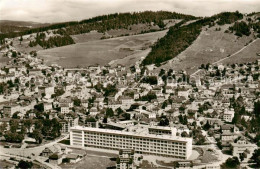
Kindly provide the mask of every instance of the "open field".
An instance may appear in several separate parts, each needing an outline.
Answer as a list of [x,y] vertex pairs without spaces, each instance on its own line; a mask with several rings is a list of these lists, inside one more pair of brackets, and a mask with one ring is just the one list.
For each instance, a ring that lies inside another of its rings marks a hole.
[[[76,43],[81,43],[96,40],[100,40],[100,39],[105,37],[108,38],[112,38],[124,36],[129,35],[135,35],[140,34],[147,31],[154,30],[159,31],[160,29],[157,25],[147,24],[135,24],[127,27],[129,28],[127,29],[120,29],[114,30],[114,29],[107,31],[104,33],[100,33],[96,31],[92,31],[88,33],[81,34],[75,35],[71,35],[71,36],[75,42]],[[171,19],[169,20],[164,20],[165,25],[167,25],[164,27],[168,28],[171,26],[172,26],[181,21],[182,20],[175,19]]]
[[[247,37],[248,36],[244,36],[240,38],[232,34],[226,33],[223,32],[231,25],[223,25],[225,26],[216,26],[209,28],[204,28],[198,38],[194,42],[191,46],[190,46],[184,51],[176,57],[171,60],[164,65],[154,71],[158,71],[162,68],[167,69],[171,68],[175,70],[186,70],[190,74],[196,71],[201,64],[213,63],[234,53],[242,48],[253,39],[252,35]],[[219,27],[220,27],[221,31],[214,30]],[[233,59],[236,57],[232,57]]]
[[[166,34],[167,30],[162,31],[144,34],[129,36],[108,39],[102,40],[95,40],[82,43],[77,43],[77,44],[60,47],[51,49],[44,50],[40,50],[38,53],[39,56],[43,57],[47,64],[47,65],[56,64],[67,68],[81,66],[79,67],[84,67],[95,64],[105,65],[109,63],[110,61],[123,58],[128,57],[132,55],[140,57],[137,53],[142,53],[145,57],[147,53],[143,51],[150,47],[157,39],[162,37]],[[130,63],[124,63],[128,65]]]
[[29,45],[29,41],[28,40],[24,40],[21,44],[20,46],[20,43],[15,43],[18,41],[14,41],[14,45],[13,45],[16,49],[17,51],[28,54],[32,51],[38,51],[44,49],[39,45],[32,47],[27,46]]
[[66,169],[83,169],[81,168],[88,169],[106,169],[107,167],[111,167],[116,165],[116,163],[115,161],[111,161],[109,157],[96,156],[92,155],[86,155],[82,160],[75,164],[71,164],[65,163],[67,164],[63,164],[59,167]]
[[[88,150],[86,150],[87,155],[80,161],[74,164],[70,163],[62,164],[60,166],[61,168],[78,169],[83,169],[81,168],[88,169],[105,169],[108,167],[116,166],[116,161],[110,159],[118,157],[117,156],[116,154],[112,154],[103,152],[99,152]],[[85,150],[81,150],[79,151],[83,151]],[[76,148],[75,150],[77,150]]]
[[239,53],[235,55],[231,58],[228,58],[222,62],[221,63],[225,64],[242,63],[253,62],[257,60],[258,59],[260,59],[260,56],[257,56],[257,53],[260,53],[260,39],[258,39],[258,40],[251,44],[249,46]]
[[145,57],[146,57],[151,50],[151,48],[149,48],[144,50],[143,50],[139,52],[137,52],[133,54],[126,57],[114,60],[109,63],[112,67],[116,66],[118,64],[125,65],[126,67],[130,67],[132,65],[136,63],[136,61],[140,60],[140,58]]
[[99,40],[100,40],[103,35],[103,33],[100,33],[96,31],[91,31],[93,32],[81,34],[75,35],[71,35],[71,36],[75,43],[81,43],[90,41]]

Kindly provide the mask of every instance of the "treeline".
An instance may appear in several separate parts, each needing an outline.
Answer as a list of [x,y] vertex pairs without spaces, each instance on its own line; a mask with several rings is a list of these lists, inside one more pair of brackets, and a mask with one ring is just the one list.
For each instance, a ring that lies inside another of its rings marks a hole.
[[217,20],[217,24],[220,25],[230,24],[235,22],[235,21],[243,19],[243,14],[242,14],[237,11],[235,12],[225,12],[215,15],[211,17],[212,19]]
[[174,27],[171,27],[166,35],[162,38],[153,46],[151,51],[148,55],[143,61],[143,65],[147,65],[155,63],[158,67],[160,63],[164,62],[173,58],[186,49],[197,37],[200,33],[201,29],[201,26],[199,25],[195,22],[196,23],[189,24],[189,25],[178,28]]
[[152,48],[151,52],[148,55],[143,61],[142,63],[143,65],[156,64],[158,67],[162,63],[175,57],[183,51],[192,44],[194,40],[196,40],[200,33],[202,28],[202,26],[207,26],[205,25],[211,26],[216,23],[217,24],[221,25],[228,24],[232,23],[243,18],[242,14],[238,12],[225,12],[217,15],[215,15],[211,17],[206,17],[188,25],[182,26],[180,25],[184,23],[177,24],[170,28],[166,35],[162,38],[157,41]]
[[257,33],[257,37],[259,37],[260,39],[260,22],[255,22],[255,23],[250,19],[248,19],[249,23],[247,25],[247,23],[243,21],[239,22],[235,22],[235,24],[233,26],[229,27],[229,31],[231,31],[231,33],[235,32],[235,36],[236,35],[240,37],[242,37],[244,35],[248,36],[252,33],[251,32],[250,30],[252,29]]
[[153,22],[161,28],[165,27],[162,21],[166,19],[182,19],[189,20],[196,19],[196,17],[190,15],[186,15],[173,12],[160,11],[156,12],[148,11],[144,11],[146,12],[125,13],[105,15],[86,20],[79,22],[80,26],[76,25],[71,26],[66,28],[66,31],[71,35],[75,34],[86,33],[92,30],[96,30],[100,32],[104,32],[113,29],[127,29],[131,25],[142,23],[146,23],[151,24],[149,23]]
[[45,33],[41,33],[36,35],[36,40],[34,41],[30,41],[29,44],[30,47],[36,46],[38,44],[42,47],[46,49],[48,48],[57,47],[73,44],[75,43],[73,39],[68,35],[67,34],[61,35],[57,35],[49,37],[46,41],[45,39],[46,37]]
[[0,34],[3,33],[3,34],[11,32],[19,32],[24,31],[30,29],[27,27],[22,27],[10,25],[0,25]]
[[242,37],[244,35],[249,36],[251,34],[249,25],[247,25],[247,23],[243,21],[239,22],[237,22],[231,27],[229,27],[229,29],[231,32],[235,31],[235,35]]
[[162,20],[169,19],[185,19],[187,20],[196,19],[196,17],[190,15],[186,15],[174,12],[158,11],[159,12],[145,11],[146,12],[124,13],[118,13],[94,17],[86,20],[70,22],[59,23],[48,26],[26,30],[22,32],[13,32],[4,34],[0,34],[0,40],[4,38],[11,38],[29,34],[42,32],[50,30],[59,29],[65,28],[66,34],[71,35],[85,33],[89,32],[92,30],[96,30],[100,32],[104,32],[112,29],[129,28],[127,27],[134,24],[145,23],[149,23],[153,22],[158,25],[162,26]]

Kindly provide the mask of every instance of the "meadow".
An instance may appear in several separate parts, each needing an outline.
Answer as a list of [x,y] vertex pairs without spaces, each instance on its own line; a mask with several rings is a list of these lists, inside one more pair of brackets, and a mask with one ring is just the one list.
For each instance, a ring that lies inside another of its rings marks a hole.
[[[166,34],[167,30],[163,30],[165,31],[161,31],[143,34],[127,36],[120,37],[107,39],[99,40],[92,35],[89,41],[84,42],[66,46],[49,49],[43,50],[38,51],[38,56],[43,57],[47,65],[56,64],[67,68],[78,67],[86,67],[90,65],[96,64],[105,65],[114,60],[119,60],[128,57],[128,58],[132,56],[136,59],[136,57],[141,58],[142,56],[146,56],[147,52],[143,52],[146,50],[155,42]],[[88,35],[83,34],[72,37],[78,39],[78,41],[83,41],[81,36],[87,37]],[[121,60],[120,64],[130,64],[128,63],[123,63]],[[96,33],[97,36],[100,36],[100,34]]]

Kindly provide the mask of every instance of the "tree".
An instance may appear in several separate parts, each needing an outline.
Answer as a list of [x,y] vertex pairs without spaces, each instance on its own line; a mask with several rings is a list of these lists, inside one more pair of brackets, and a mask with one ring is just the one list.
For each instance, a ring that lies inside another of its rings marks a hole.
[[42,103],[39,104],[34,106],[34,107],[37,111],[42,112],[44,111],[44,104]]
[[181,134],[182,137],[188,137],[190,135],[185,131],[184,130]]
[[61,135],[61,131],[60,131],[62,127],[61,125],[56,118],[52,119],[51,122],[52,126],[51,124],[52,129],[51,132],[51,136],[53,136],[55,138],[59,137]]
[[185,109],[185,108],[186,107],[183,106],[179,107],[179,111],[182,113],[184,113]]
[[86,118],[85,123],[90,122],[96,122],[96,119],[93,117],[88,117],[90,118]]
[[149,83],[151,85],[156,85],[158,83],[157,78],[156,76],[148,76],[144,78],[143,78],[141,82],[145,83]]
[[207,131],[208,130],[211,128],[211,124],[210,126],[209,121],[207,121],[207,122],[203,127],[203,129]]
[[256,166],[260,166],[260,148],[259,148],[255,150],[251,158],[252,159],[255,164],[256,162]]
[[107,108],[106,111],[106,115],[107,117],[111,117],[114,116],[114,112],[112,108]]
[[19,119],[19,115],[18,117],[19,112],[15,112],[12,116],[13,119]]
[[103,88],[104,92],[104,96],[107,96],[105,97],[110,96],[115,96],[115,95],[118,91],[117,87],[115,86],[117,85],[114,85],[108,84],[106,88]]
[[217,143],[218,148],[221,150],[222,150],[223,146],[222,148],[222,144],[219,140]]
[[23,41],[23,37],[21,36],[19,40],[20,42],[20,46],[22,41]]
[[158,20],[160,21],[156,24],[161,28],[164,28],[165,26],[164,22],[162,21],[164,20]]
[[42,98],[46,96],[45,92],[44,94],[43,92],[41,95]]
[[12,80],[8,80],[7,83],[9,88],[11,88],[15,87],[15,86]]
[[[53,93],[51,97],[54,98],[62,95],[66,92],[62,89],[58,89],[54,92],[56,93],[54,95]],[[75,104],[75,103],[74,102],[74,104]]]
[[103,120],[103,123],[107,123],[108,121],[107,120],[107,116],[105,116]]
[[33,163],[31,162],[26,161],[22,160],[20,160],[17,166],[17,168],[24,169],[29,169],[33,167]]
[[61,125],[56,118],[54,118],[50,120],[48,119],[42,119],[42,120],[38,122],[42,124],[39,124],[39,128],[41,128],[41,132],[43,136],[52,138],[53,139],[58,137],[62,134],[61,133],[60,131],[62,127]]
[[163,116],[160,121],[159,124],[161,126],[168,126],[169,125],[169,121],[167,117],[165,116]]
[[5,90],[6,86],[6,84],[4,83],[0,83],[0,94],[3,94]]
[[214,131],[211,129],[208,130],[208,135],[211,137],[215,136],[214,135]]
[[179,118],[179,120],[181,124],[186,125],[187,125],[188,121],[187,120],[187,116],[185,114],[184,116],[180,115],[178,116]]
[[31,119],[27,119],[23,121],[24,126],[26,127],[29,132],[31,127],[32,126],[33,122]]
[[248,156],[247,155],[244,151],[244,153],[239,154],[239,157],[241,162],[245,160],[244,159]]
[[75,106],[80,106],[81,104],[81,100],[77,98],[76,97],[73,101]]
[[10,55],[14,58],[16,58],[17,57],[17,53],[14,51],[12,51],[12,55]]
[[193,129],[192,132],[193,138],[196,143],[196,145],[203,145],[205,143],[206,139],[204,135],[203,135],[201,130],[199,129]]
[[19,124],[18,120],[11,120],[10,123],[10,130],[12,133],[16,133],[17,130],[19,126]]
[[124,120],[130,120],[131,119],[131,115],[129,113],[125,113],[121,115],[126,119]]
[[6,122],[3,122],[0,126],[0,135],[1,135],[6,131],[8,126]]
[[168,105],[167,101],[164,101],[162,105],[162,109],[166,109],[164,108]]
[[41,144],[43,139],[43,137],[40,130],[39,129],[35,129],[32,134],[32,136],[36,141],[38,144]]
[[165,74],[165,70],[163,69],[161,69],[159,75],[160,76],[164,75]]
[[21,83],[20,82],[18,78],[15,78],[15,79],[14,83],[17,84]]
[[124,112],[121,108],[121,107],[117,108],[116,111],[118,116]]
[[231,157],[233,158],[228,158],[224,164],[223,163],[222,168],[238,168],[240,165],[239,159],[236,157]]
[[21,143],[24,138],[24,135],[23,134],[15,133],[17,132],[13,133],[9,131],[8,130],[4,136],[7,142]]
[[140,98],[138,99],[141,101],[147,101],[152,102],[150,101],[157,98],[157,97],[155,93],[151,92],[150,91],[147,95],[143,96]]
[[254,114],[258,117],[260,116],[260,101],[258,101],[254,103],[254,111],[253,109]]

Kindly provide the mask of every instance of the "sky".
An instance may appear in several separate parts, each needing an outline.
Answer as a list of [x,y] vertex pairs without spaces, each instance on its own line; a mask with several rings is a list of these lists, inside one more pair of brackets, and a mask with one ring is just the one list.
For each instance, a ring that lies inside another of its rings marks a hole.
[[121,12],[135,12],[148,10],[157,11],[162,10],[171,11],[198,16],[211,16],[211,15],[226,11],[234,11],[238,10],[243,13],[260,12],[260,0],[0,0],[0,20],[35,21],[33,22],[49,23],[69,21],[78,21],[100,15]]

